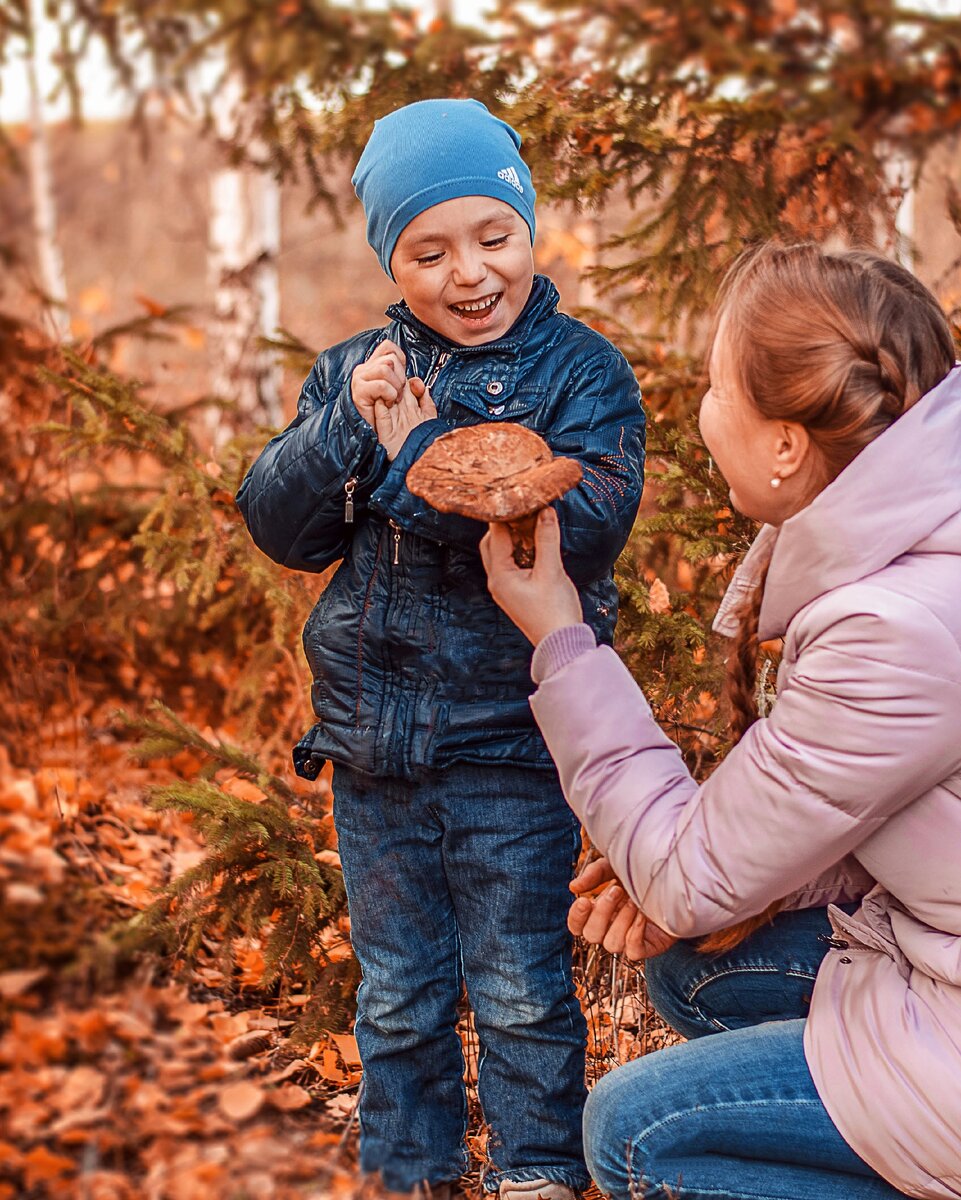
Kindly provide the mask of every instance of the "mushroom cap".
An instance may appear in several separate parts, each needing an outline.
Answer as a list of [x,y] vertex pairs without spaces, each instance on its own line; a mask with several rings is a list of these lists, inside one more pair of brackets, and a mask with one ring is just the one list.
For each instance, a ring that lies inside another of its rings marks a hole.
[[554,456],[542,438],[527,427],[512,422],[491,422],[458,428],[437,438],[407,473],[407,485],[410,491],[441,512],[458,514],[482,521],[510,522],[539,511],[577,485],[582,477],[581,467],[575,460]]

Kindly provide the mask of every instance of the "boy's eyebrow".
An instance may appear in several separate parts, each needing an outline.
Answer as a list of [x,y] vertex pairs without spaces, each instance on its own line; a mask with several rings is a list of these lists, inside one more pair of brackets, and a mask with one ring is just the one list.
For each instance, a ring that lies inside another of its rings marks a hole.
[[[489,225],[510,221],[513,214],[497,212],[481,218],[468,228],[478,232]],[[424,244],[442,242],[445,238],[445,234],[428,232],[419,235],[407,244],[410,249]]]
[[443,234],[426,233],[418,236],[412,239],[407,243],[409,248],[413,249],[424,244],[435,243],[443,240]]

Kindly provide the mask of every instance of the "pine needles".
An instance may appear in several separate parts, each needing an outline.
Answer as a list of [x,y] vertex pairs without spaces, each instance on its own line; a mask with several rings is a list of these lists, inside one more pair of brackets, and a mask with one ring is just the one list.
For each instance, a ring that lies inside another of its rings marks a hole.
[[[142,735],[132,754],[143,762],[192,751],[202,764],[195,778],[152,788],[146,797],[152,807],[189,814],[204,842],[202,859],[169,882],[155,901],[118,932],[118,944],[125,955],[151,948],[175,955],[180,966],[189,968],[214,946],[221,967],[229,973],[233,965],[232,950],[239,939],[260,941],[263,948],[263,968],[257,985],[266,991],[298,979],[312,986],[332,964],[321,939],[326,928],[346,909],[341,871],[319,859],[309,817],[291,786],[237,746],[207,737],[158,703],[147,718],[124,718],[128,728]],[[219,771],[229,773],[228,783],[218,782]]]

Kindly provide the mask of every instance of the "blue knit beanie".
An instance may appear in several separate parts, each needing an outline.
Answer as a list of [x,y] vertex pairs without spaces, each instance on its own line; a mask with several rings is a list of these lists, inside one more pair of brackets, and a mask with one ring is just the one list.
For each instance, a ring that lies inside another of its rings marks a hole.
[[471,99],[434,99],[412,103],[377,120],[351,181],[367,215],[367,238],[386,273],[392,277],[390,259],[402,230],[416,217],[430,207],[451,199],[477,194],[500,200],[514,208],[529,226],[532,242],[535,234],[534,191],[530,172],[519,153],[520,137],[508,124],[493,116],[481,102]]

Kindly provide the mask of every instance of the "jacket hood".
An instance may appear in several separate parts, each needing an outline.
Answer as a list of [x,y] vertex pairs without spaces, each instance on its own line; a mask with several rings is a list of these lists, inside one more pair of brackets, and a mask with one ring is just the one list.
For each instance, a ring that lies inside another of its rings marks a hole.
[[548,277],[535,273],[530,294],[514,325],[499,339],[477,345],[467,346],[449,340],[415,317],[406,303],[402,301],[388,307],[386,315],[402,324],[415,333],[453,353],[475,353],[492,352],[506,354],[518,354],[529,340],[532,327],[539,321],[553,314],[560,298],[556,287]]
[[770,562],[759,619],[760,640],[782,636],[795,615],[817,596],[873,574],[937,534],[937,549],[961,554],[961,484],[961,364],[956,364],[946,377],[865,448],[810,504],[779,526],[764,525],[731,581],[714,622],[714,630],[733,637],[739,626],[739,610],[747,595],[754,590],[766,563]]

